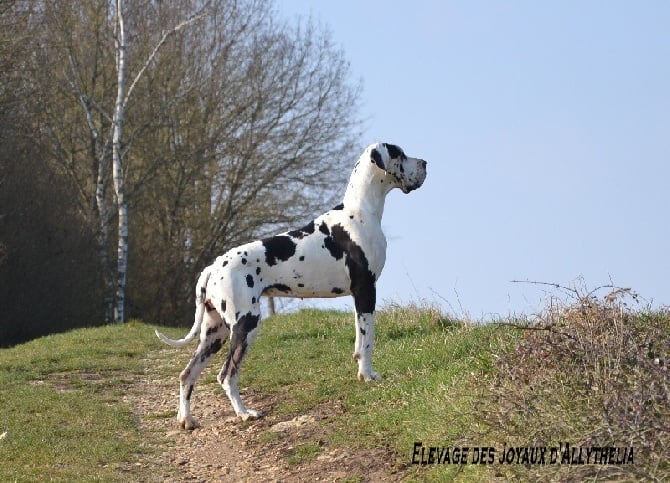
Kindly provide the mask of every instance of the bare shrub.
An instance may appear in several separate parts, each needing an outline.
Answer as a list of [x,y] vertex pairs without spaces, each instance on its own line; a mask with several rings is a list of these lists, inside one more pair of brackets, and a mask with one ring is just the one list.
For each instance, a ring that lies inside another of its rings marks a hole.
[[665,481],[670,479],[668,452],[670,445],[670,383],[668,365],[670,361],[670,311],[641,308],[637,296],[628,289],[609,288],[613,290],[603,296],[577,289],[568,289],[568,303],[554,300],[535,324],[524,326],[525,335],[511,352],[501,357],[498,363],[499,372],[490,389],[495,403],[485,417],[502,444],[518,446],[557,446],[566,442],[575,447],[633,447],[635,464],[612,465],[608,464],[525,466],[514,465],[504,468],[518,476],[570,480],[587,478],[604,479],[639,479]]

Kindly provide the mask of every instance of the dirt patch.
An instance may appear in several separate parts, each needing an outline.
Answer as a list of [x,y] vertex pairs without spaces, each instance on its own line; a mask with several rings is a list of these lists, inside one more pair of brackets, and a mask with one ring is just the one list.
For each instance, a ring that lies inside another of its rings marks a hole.
[[54,372],[49,374],[44,378],[28,382],[32,386],[48,386],[61,393],[79,390],[83,387],[101,387],[111,385],[117,388],[122,384],[125,386],[131,386],[132,376],[123,371],[110,371],[102,373],[98,372],[78,371],[67,371],[63,372]]
[[405,469],[400,457],[389,447],[370,449],[329,447],[328,436],[333,430],[333,421],[346,412],[339,401],[331,401],[318,405],[295,417],[280,417],[272,410],[277,404],[277,396],[260,394],[250,389],[242,389],[242,396],[248,405],[263,412],[265,416],[259,420],[243,422],[236,417],[221,388],[214,384],[202,384],[192,400],[192,409],[201,426],[191,432],[177,429],[176,412],[178,397],[175,375],[172,379],[155,375],[160,360],[147,360],[146,372],[134,390],[128,393],[127,400],[133,407],[148,450],[141,464],[151,475],[150,481],[361,481],[400,481]]

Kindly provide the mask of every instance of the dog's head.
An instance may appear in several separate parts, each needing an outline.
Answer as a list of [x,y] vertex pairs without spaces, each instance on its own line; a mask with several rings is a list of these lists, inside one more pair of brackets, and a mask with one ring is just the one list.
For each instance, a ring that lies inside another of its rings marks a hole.
[[370,157],[372,162],[379,168],[385,172],[387,176],[395,186],[401,189],[404,193],[408,193],[420,187],[423,183],[427,174],[426,167],[427,163],[423,159],[413,158],[406,156],[402,149],[396,145],[385,143],[378,143],[370,147]]

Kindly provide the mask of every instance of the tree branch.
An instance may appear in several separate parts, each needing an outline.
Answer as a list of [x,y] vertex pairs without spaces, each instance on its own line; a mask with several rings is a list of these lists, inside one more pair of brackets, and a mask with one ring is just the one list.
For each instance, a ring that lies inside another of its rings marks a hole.
[[188,25],[204,17],[206,13],[203,12],[196,14],[181,22],[172,29],[164,33],[161,39],[155,47],[133,80],[126,93],[123,103],[124,109],[127,105],[130,97],[135,87],[148,67],[153,61],[159,51],[171,36],[172,36]]

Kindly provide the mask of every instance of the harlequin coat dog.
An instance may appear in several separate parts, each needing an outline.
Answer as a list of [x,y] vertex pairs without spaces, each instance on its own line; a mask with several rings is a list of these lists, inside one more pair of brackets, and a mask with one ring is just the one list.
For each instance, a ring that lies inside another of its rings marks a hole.
[[341,204],[320,216],[302,228],[243,245],[228,251],[203,270],[196,285],[196,308],[194,324],[185,339],[173,340],[156,331],[160,339],[173,346],[184,346],[200,334],[200,340],[195,354],[181,374],[178,421],[182,428],[192,429],[199,425],[190,412],[190,400],[196,380],[213,355],[221,349],[226,339],[230,338],[230,350],[218,378],[237,415],[243,419],[259,417],[260,413],[245,406],[239,394],[238,381],[241,364],[259,329],[261,317],[259,302],[261,295],[308,298],[353,295],[355,307],[355,344],[353,357],[358,361],[358,379],[367,381],[381,378],[372,368],[376,295],[375,285],[385,264],[386,241],[381,225],[386,195],[396,187],[407,193],[420,187],[426,178],[426,161],[406,156],[402,149],[392,144],[378,143],[369,146],[356,163]]

